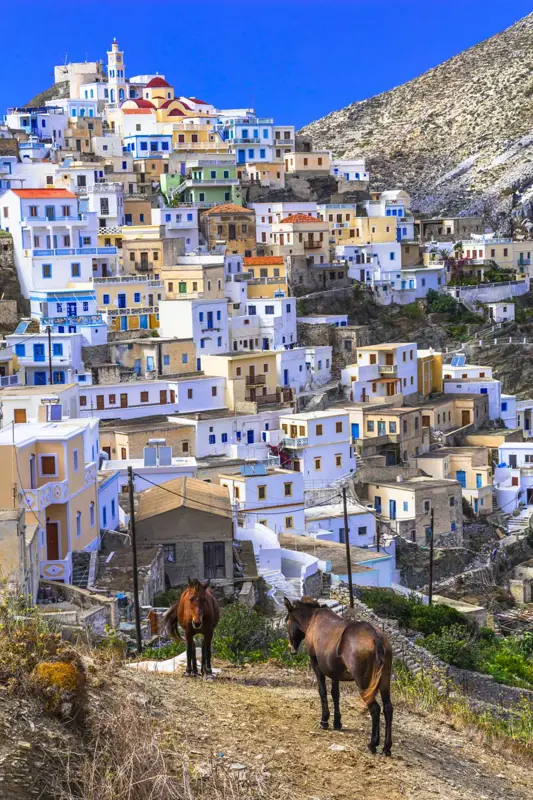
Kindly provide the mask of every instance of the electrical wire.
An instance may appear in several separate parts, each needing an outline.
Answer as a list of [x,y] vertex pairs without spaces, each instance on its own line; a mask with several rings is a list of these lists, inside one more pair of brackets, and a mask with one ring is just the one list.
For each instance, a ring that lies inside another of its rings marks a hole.
[[[190,498],[180,493],[170,489],[164,484],[158,484],[150,480],[143,475],[133,471],[133,475],[157,488],[159,488],[169,493],[186,500]],[[208,509],[213,513],[213,505],[208,504],[197,500],[192,500],[197,505],[203,506]],[[331,504],[333,497],[329,497],[328,500],[313,505],[314,508]],[[265,517],[265,512],[248,512],[243,509],[241,513]],[[280,511],[276,512],[268,512],[268,516],[279,515],[286,515],[287,511]],[[337,497],[341,497],[340,493]]]

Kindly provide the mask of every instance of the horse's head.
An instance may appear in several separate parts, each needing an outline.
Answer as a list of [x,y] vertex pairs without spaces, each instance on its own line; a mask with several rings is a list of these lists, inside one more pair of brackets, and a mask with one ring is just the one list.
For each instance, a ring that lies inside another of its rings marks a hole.
[[313,601],[309,602],[296,601],[293,603],[286,597],[284,597],[284,603],[288,613],[286,619],[290,644],[293,654],[296,654],[300,645],[305,638],[305,633],[309,617],[309,610],[318,608],[319,604]]
[[204,614],[207,598],[207,590],[210,584],[210,580],[203,582],[197,579],[192,579],[188,578],[189,596],[189,601],[191,613],[191,620],[193,628],[198,629],[202,627]]

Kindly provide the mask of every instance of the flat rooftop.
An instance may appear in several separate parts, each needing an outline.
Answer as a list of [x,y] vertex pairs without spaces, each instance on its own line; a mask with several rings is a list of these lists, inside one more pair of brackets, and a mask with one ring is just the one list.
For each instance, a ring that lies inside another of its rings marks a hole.
[[393,488],[405,489],[414,491],[417,490],[430,490],[436,488],[450,486],[459,485],[458,481],[451,479],[447,479],[420,477],[412,478],[394,482],[386,481],[379,481],[373,480],[367,482],[371,485],[375,485]]
[[81,433],[88,428],[98,426],[99,418],[83,418],[75,420],[43,423],[33,422],[13,425],[0,431],[0,445],[10,445],[14,444],[20,446],[36,440],[52,440],[63,439]]
[[[282,548],[303,552],[322,560],[331,562],[332,573],[343,575],[347,573],[346,558],[346,548],[345,544],[316,539],[310,536],[282,533],[279,540]],[[365,566],[365,562],[377,561],[392,558],[389,554],[351,546],[350,551],[353,573],[367,573],[373,568]]]

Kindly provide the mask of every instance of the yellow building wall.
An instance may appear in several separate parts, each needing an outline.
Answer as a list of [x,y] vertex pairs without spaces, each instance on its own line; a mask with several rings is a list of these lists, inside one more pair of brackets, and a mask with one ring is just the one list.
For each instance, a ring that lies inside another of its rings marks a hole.
[[343,244],[360,244],[377,243],[396,242],[396,225],[393,217],[354,217],[351,226],[347,228],[340,228],[340,234],[335,237]]
[[[82,489],[85,485],[85,470],[83,434],[80,434],[67,441],[66,453],[67,457],[67,470],[69,478],[69,493],[72,494]],[[74,450],[78,451],[78,470],[74,471]]]
[[[93,483],[81,491],[69,501],[68,517],[71,534],[71,544],[72,550],[81,550],[92,542],[98,534],[98,518],[97,495],[96,483]],[[81,537],[76,537],[76,517],[79,510],[81,513]],[[94,526],[90,526],[90,504],[94,502],[94,516],[95,522]]]
[[428,395],[434,392],[443,392],[442,362],[442,354],[438,353],[428,356],[418,357],[418,388],[420,393],[424,395]]
[[287,297],[288,295],[288,285],[285,279],[280,279],[280,281],[276,283],[247,283],[247,295],[248,299],[261,298],[270,298],[274,297],[275,293],[280,291],[284,292]]

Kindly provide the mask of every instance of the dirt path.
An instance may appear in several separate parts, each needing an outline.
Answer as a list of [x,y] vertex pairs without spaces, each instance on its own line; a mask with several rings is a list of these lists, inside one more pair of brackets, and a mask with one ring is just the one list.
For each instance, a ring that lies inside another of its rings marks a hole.
[[318,726],[320,707],[317,691],[310,677],[283,670],[255,667],[243,670],[226,670],[214,681],[191,680],[178,676],[136,676],[135,681],[148,681],[161,697],[165,697],[167,735],[178,738],[193,770],[208,775],[214,761],[238,772],[252,797],[288,800],[398,800],[403,797],[421,800],[521,800],[533,798],[530,764],[522,764],[485,746],[469,731],[457,731],[444,720],[420,716],[401,708],[395,711],[393,759],[370,755],[365,748],[370,734],[370,719],[360,712],[360,702],[352,687],[342,686],[341,707],[345,728],[342,732],[322,731]]

